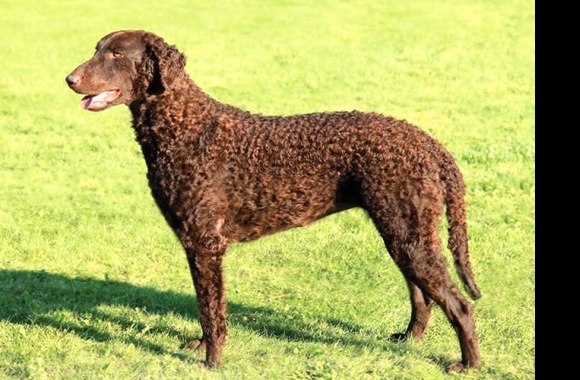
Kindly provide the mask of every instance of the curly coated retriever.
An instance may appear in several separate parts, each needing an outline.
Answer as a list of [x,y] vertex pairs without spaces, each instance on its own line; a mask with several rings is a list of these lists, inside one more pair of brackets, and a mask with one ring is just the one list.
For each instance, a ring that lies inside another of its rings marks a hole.
[[72,91],[85,95],[80,103],[85,110],[98,111],[120,104],[127,104],[132,114],[132,124],[148,169],[147,175],[153,198],[185,249],[196,293],[203,336],[188,345],[206,350],[205,366],[220,365],[226,334],[226,302],[222,262],[228,244],[256,239],[264,235],[307,224],[333,213],[354,207],[365,209],[383,240],[387,250],[406,279],[409,290],[412,310],[407,330],[390,338],[396,341],[424,337],[434,302],[440,306],[457,333],[462,355],[460,362],[449,365],[451,371],[480,367],[480,360],[472,306],[452,283],[441,248],[438,227],[445,209],[449,225],[448,247],[452,253],[456,269],[472,299],[480,298],[469,260],[463,178],[452,156],[440,143],[412,124],[376,113],[350,112],[316,113],[291,116],[266,116],[245,111],[212,99],[193,82],[185,71],[186,56],[157,36],[147,31],[123,30],[108,34],[97,43],[95,55],[65,78]]

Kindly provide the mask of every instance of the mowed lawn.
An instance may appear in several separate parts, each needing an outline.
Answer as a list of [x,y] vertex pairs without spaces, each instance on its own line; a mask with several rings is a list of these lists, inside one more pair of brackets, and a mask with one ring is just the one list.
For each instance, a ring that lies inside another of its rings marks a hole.
[[[0,239],[0,379],[531,379],[535,378],[535,6],[533,1],[414,0],[404,1],[189,1],[10,1],[0,0]],[[442,142],[455,157],[466,179],[471,259],[483,297],[474,303],[482,360],[481,369],[462,374],[445,374],[445,366],[461,359],[457,337],[441,311],[436,309],[424,341],[395,344],[386,340],[391,333],[405,331],[411,312],[405,282],[387,253],[378,234],[362,210],[351,210],[328,217],[311,225],[229,248],[225,261],[228,297],[228,335],[221,368],[209,370],[198,366],[205,355],[183,349],[186,342],[201,335],[192,283],[183,251],[153,203],[145,176],[145,165],[131,129],[129,111],[124,105],[97,114],[81,110],[79,96],[68,89],[63,78],[93,53],[97,40],[117,29],[147,29],[162,36],[188,56],[187,72],[204,91],[221,101],[264,114],[289,114],[336,110],[376,111],[415,123]]]

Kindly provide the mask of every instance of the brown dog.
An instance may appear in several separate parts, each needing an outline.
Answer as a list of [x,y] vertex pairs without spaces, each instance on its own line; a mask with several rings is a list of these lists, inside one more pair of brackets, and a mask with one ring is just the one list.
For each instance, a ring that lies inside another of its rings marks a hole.
[[99,111],[118,104],[128,105],[133,117],[133,126],[147,165],[149,184],[156,203],[185,249],[196,292],[203,337],[189,344],[206,349],[206,366],[220,365],[226,333],[226,306],[222,261],[228,244],[255,239],[266,234],[310,223],[327,215],[353,207],[365,209],[382,237],[388,251],[405,277],[410,291],[412,313],[406,332],[392,335],[393,340],[424,337],[434,301],[440,306],[457,332],[463,359],[449,366],[450,371],[479,366],[480,360],[472,307],[452,283],[442,254],[438,228],[445,206],[449,227],[449,248],[452,252],[456,268],[472,299],[480,298],[469,261],[463,179],[455,161],[442,145],[414,125],[375,113],[347,112],[317,113],[283,117],[253,114],[216,101],[200,90],[184,71],[185,56],[154,34],[144,31],[118,31],[106,35],[98,42],[94,56],[66,77],[66,82],[75,92],[86,95],[80,102],[85,109]]

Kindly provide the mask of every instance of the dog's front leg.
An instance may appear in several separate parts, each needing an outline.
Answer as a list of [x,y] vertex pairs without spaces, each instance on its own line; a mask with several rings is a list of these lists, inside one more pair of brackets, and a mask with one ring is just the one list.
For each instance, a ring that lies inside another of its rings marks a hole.
[[225,286],[222,265],[222,261],[225,251],[225,247],[223,251],[210,253],[194,249],[187,249],[187,257],[191,272],[197,297],[200,320],[203,333],[203,337],[199,343],[199,349],[205,346],[206,352],[206,356],[205,365],[209,367],[218,366],[221,362],[222,347],[226,338],[226,309]]

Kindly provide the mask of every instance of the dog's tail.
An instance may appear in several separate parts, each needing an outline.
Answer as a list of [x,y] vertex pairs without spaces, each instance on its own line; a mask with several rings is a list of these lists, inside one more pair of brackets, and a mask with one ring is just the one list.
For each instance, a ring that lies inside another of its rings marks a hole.
[[449,226],[448,229],[448,247],[452,254],[457,272],[464,284],[467,292],[475,300],[482,296],[475,282],[469,257],[466,215],[465,192],[465,185],[460,171],[455,162],[449,153],[445,151],[444,166],[442,169],[442,179],[446,186],[445,198],[446,208],[446,214]]

